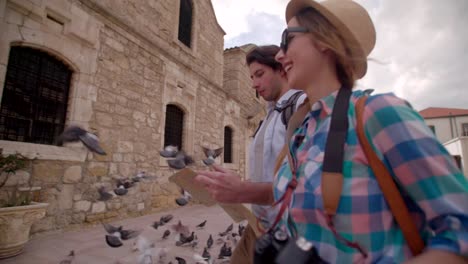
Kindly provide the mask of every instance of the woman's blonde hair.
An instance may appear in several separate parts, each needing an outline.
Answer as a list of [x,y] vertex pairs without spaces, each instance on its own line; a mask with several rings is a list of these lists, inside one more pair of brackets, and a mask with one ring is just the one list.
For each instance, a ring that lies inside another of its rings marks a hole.
[[312,7],[308,7],[299,11],[295,16],[300,26],[306,27],[313,36],[316,42],[332,51],[336,60],[336,72],[340,81],[344,87],[352,89],[357,78],[353,65],[358,61],[366,60],[366,58],[359,58],[354,54],[352,54],[353,47],[348,46],[351,44],[345,42],[343,38],[335,26],[330,23],[322,14]]

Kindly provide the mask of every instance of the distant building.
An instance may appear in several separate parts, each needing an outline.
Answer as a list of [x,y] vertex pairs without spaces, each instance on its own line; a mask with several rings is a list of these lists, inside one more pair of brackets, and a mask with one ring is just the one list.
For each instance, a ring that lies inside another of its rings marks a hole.
[[462,169],[466,177],[468,177],[468,109],[442,108],[438,108],[430,107],[419,112],[426,122],[426,123],[432,130],[436,136],[454,157],[458,164]]

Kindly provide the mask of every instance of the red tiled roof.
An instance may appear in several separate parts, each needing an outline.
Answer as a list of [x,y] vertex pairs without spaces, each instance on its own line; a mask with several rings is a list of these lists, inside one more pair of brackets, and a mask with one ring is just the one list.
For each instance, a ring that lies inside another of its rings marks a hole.
[[463,116],[468,115],[468,109],[445,108],[442,108],[431,107],[423,110],[418,113],[424,118],[437,118],[442,117],[459,116]]

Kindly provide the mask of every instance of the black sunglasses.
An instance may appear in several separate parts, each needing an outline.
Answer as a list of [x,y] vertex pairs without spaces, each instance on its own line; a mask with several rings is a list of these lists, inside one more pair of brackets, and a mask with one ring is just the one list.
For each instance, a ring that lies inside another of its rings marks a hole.
[[284,30],[282,34],[280,47],[283,51],[283,53],[286,53],[288,48],[288,43],[290,39],[288,37],[289,33],[294,32],[305,33],[310,31],[307,28],[303,27],[289,27]]

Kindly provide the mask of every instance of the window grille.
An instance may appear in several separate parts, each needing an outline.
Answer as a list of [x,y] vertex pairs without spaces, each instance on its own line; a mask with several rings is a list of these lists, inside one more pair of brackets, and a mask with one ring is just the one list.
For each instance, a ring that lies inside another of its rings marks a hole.
[[233,132],[231,128],[226,126],[224,129],[224,163],[231,163],[233,162],[232,155],[232,140]]
[[178,39],[188,47],[191,47],[191,41],[192,19],[192,4],[190,0],[181,0],[180,3],[179,22],[178,35]]
[[169,145],[178,146],[182,150],[183,144],[183,130],[184,112],[178,107],[169,103],[166,108],[165,130],[164,137],[164,147]]
[[27,47],[11,47],[6,74],[0,111],[0,139],[5,140],[26,142],[52,145],[57,143],[56,140],[58,136],[63,131],[66,119],[67,108],[72,71],[61,61],[43,51]]

